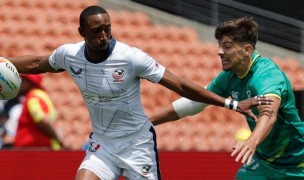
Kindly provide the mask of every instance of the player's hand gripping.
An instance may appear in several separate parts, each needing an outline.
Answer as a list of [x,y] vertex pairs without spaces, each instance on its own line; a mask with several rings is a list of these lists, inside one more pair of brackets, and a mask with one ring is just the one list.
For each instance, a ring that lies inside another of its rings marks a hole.
[[248,165],[251,163],[253,156],[256,150],[256,143],[248,139],[249,140],[242,141],[238,141],[233,147],[233,152],[231,154],[232,157],[236,155],[238,156],[235,159],[236,162],[239,162],[241,159],[241,163]]
[[251,98],[238,102],[238,106],[236,111],[240,113],[250,117],[254,119],[255,120],[257,120],[256,116],[252,113],[251,109],[254,107],[262,105],[268,105],[272,104],[273,100],[270,99],[263,95],[259,96],[256,96],[252,98]]

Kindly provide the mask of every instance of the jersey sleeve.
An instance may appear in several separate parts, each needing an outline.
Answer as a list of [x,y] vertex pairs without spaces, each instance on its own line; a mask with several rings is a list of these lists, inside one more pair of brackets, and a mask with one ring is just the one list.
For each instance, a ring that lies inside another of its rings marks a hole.
[[[264,68],[267,68],[267,70],[256,74],[252,80],[251,84],[252,88],[258,96],[259,95],[271,95],[276,96],[279,98],[281,97],[282,93],[286,87],[287,83],[288,85],[288,80],[284,74],[278,67],[273,64],[266,64]],[[262,68],[264,67],[259,67]]]
[[67,49],[67,45],[63,45],[59,47],[54,51],[53,52],[49,58],[49,63],[53,68],[57,70],[60,69],[66,69],[64,64],[64,60],[66,55],[68,51]]
[[165,67],[160,64],[154,59],[150,56],[144,52],[139,49],[135,48],[132,48],[132,60],[134,71],[135,76],[137,76],[141,78],[147,79],[151,81],[156,83],[160,81],[161,77],[162,78],[165,71]]

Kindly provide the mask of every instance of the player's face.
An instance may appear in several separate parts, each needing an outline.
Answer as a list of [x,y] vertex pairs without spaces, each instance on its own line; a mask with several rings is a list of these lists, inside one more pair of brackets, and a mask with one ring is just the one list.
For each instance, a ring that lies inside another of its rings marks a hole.
[[109,16],[105,13],[101,13],[103,14],[97,14],[88,16],[87,21],[85,28],[81,29],[81,34],[84,38],[88,49],[90,50],[97,51],[102,51],[106,50],[110,41],[111,35],[111,25]]
[[236,72],[241,71],[243,71],[241,69],[243,68],[242,64],[244,63],[243,60],[244,56],[243,55],[243,47],[241,44],[234,42],[229,36],[225,36],[220,40],[218,41],[219,45],[218,54],[220,56],[222,63],[222,67],[224,71],[228,71],[232,70]]

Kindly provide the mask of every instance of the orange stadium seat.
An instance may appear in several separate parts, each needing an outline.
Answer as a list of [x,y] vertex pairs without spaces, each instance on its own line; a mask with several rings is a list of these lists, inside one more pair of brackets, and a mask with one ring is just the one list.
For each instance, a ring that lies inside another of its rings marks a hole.
[[[148,15],[139,11],[134,12],[109,10],[113,27],[112,34],[118,40],[142,49],[148,53],[171,71],[203,86],[207,85],[221,69],[221,63],[217,55],[217,44],[209,42],[200,42],[196,31],[188,27],[158,25],[153,23]],[[1,56],[13,56],[27,54],[36,54],[40,55],[49,54],[58,46],[64,43],[72,43],[82,40],[77,31],[79,14],[84,7],[89,5],[98,4],[97,0],[77,1],[63,0],[59,1],[23,0],[14,1],[10,0],[1,0],[0,20],[2,24],[0,28],[0,46]],[[232,111],[210,106],[203,112],[176,122],[167,123],[156,127],[159,149],[163,151],[230,151],[234,141],[234,134],[238,128],[243,127],[247,125],[242,115]],[[74,150],[81,149],[86,141],[91,130],[88,112],[78,90],[67,73],[54,74],[48,73],[44,75],[44,84],[57,109],[59,121],[55,124],[64,136],[67,147]],[[141,94],[145,112],[149,115],[166,106],[179,97],[177,94],[155,84],[145,81],[141,84]],[[274,61],[285,71],[292,83],[293,89],[304,90],[304,69],[296,59],[281,59],[274,56]]]

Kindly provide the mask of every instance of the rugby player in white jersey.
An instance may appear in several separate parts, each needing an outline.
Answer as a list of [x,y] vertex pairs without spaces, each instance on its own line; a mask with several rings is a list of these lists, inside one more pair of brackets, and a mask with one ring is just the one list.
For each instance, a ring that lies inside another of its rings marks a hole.
[[38,73],[67,71],[78,87],[89,111],[93,132],[88,140],[89,147],[76,175],[76,180],[89,180],[102,179],[111,180],[118,179],[121,175],[131,180],[140,179],[161,179],[155,132],[153,126],[144,112],[140,98],[140,79],[142,78],[162,85],[184,97],[197,101],[233,109],[241,113],[252,116],[251,107],[272,102],[268,99],[263,97],[250,99],[238,102],[225,99],[211,92],[184,79],[177,77],[171,73],[147,54],[139,49],[127,45],[114,39],[111,35],[111,27],[110,18],[106,10],[98,6],[91,6],[84,9],[80,15],[80,25],[78,30],[84,41],[74,44],[65,44],[56,49],[50,56],[25,56],[8,58],[15,65],[20,73]]

